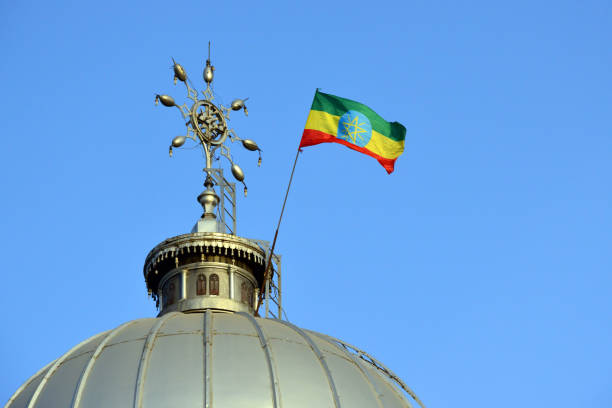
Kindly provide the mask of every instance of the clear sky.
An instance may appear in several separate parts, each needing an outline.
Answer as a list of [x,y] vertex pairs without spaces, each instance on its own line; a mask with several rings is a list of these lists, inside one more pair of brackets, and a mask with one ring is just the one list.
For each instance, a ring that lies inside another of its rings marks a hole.
[[4,401],[32,374],[82,340],[128,320],[156,315],[154,304],[147,296],[141,269],[147,252],[163,239],[189,231],[202,211],[195,200],[202,188],[202,155],[196,150],[178,151],[168,159],[168,142],[185,130],[177,110],[154,105],[154,93],[167,93],[184,102],[184,88],[172,85],[171,56],[181,63],[199,88],[208,40],[212,40],[218,102],[248,96],[249,117],[234,113],[231,124],[241,137],[255,139],[264,151],[262,168],[256,168],[257,155],[236,146],[232,153],[245,172],[250,196],[239,199],[239,235],[272,240],[289,173],[315,89],[363,102],[387,119],[401,122],[407,128],[406,149],[391,176],[373,159],[336,144],[306,148],[299,160],[278,244],[283,260],[285,306],[290,320],[299,326],[333,335],[366,350],[394,370],[429,407],[612,407],[612,5],[609,1],[415,2],[190,2],[148,1],[56,2],[5,1],[0,4],[0,35],[2,94],[1,224],[2,276],[0,355],[0,400]]

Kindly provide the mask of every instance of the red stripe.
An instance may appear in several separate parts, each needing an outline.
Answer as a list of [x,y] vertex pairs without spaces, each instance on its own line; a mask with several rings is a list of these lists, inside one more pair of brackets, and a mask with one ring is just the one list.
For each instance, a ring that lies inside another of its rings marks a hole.
[[362,147],[357,146],[345,140],[337,138],[333,135],[316,130],[310,129],[305,129],[299,146],[301,148],[316,145],[322,143],[338,143],[346,146],[349,148],[375,158],[385,169],[390,175],[394,170],[394,164],[396,159],[392,159],[384,158]]

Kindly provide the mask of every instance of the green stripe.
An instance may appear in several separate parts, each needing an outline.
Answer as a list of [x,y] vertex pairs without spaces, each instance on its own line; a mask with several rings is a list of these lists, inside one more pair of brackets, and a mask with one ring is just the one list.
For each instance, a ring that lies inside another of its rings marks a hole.
[[398,141],[404,141],[406,132],[405,127],[398,122],[387,122],[375,112],[365,105],[351,100],[328,94],[320,92],[317,89],[311,110],[323,111],[336,116],[341,116],[349,110],[355,110],[367,116],[370,121],[372,128],[381,134],[391,139]]

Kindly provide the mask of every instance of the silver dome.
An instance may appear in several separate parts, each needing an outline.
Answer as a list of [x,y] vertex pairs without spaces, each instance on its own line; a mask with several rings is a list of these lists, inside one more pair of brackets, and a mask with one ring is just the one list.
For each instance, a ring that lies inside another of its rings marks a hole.
[[200,313],[169,312],[161,317],[134,320],[84,341],[41,370],[18,389],[4,408],[81,407],[144,407],[148,408],[165,407],[242,407],[318,407],[351,407],[412,407],[405,394],[417,398],[394,374],[368,355],[339,340],[314,332],[301,329],[285,321],[257,318],[249,314],[208,311]]

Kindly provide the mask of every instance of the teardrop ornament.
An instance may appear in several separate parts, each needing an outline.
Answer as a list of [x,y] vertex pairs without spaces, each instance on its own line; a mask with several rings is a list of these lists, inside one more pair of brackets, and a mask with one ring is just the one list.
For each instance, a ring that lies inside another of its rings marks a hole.
[[180,147],[185,143],[186,137],[184,136],[176,136],[172,141],[172,146],[175,147]]
[[186,72],[182,66],[173,60],[174,64],[173,66],[175,83],[176,85],[176,80],[177,78],[183,82],[186,80],[187,76]]
[[167,95],[157,95],[157,99],[159,99],[164,106],[170,107],[175,106],[175,102],[173,98],[171,96]]
[[254,151],[260,150],[258,146],[255,141],[248,139],[243,139],[242,141],[243,147],[247,149],[247,150]]
[[236,179],[237,180],[241,182],[243,181],[245,177],[243,172],[241,168],[236,164],[232,164],[231,171],[233,175]]

